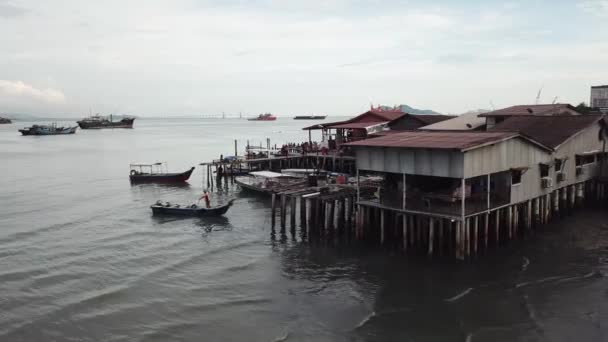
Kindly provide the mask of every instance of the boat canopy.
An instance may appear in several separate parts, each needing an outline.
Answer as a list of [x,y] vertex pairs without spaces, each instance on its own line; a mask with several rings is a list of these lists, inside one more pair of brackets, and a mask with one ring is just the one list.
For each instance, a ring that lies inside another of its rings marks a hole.
[[288,176],[283,174],[270,171],[253,171],[255,172],[250,172],[249,174],[257,177],[272,178],[288,177]]
[[132,167],[146,167],[155,166],[159,166],[165,164],[162,162],[157,162],[155,163],[134,163],[129,165]]

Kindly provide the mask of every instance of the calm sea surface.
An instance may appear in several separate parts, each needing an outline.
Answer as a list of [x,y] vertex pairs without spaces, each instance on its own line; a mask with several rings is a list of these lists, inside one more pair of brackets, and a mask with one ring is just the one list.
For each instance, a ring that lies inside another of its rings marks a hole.
[[307,133],[299,129],[310,122],[281,119],[273,123],[238,120],[141,120],[136,120],[135,130],[80,130],[72,136],[21,137],[16,129],[29,123],[0,125],[0,341],[608,341],[608,210],[588,209],[546,227],[525,241],[516,242],[469,263],[404,257],[397,252],[346,244],[302,243],[299,236],[271,237],[268,201],[229,190],[213,194],[214,201],[234,196],[238,199],[224,218],[174,220],[153,218],[148,206],[158,199],[191,204],[203,190],[203,174],[198,167],[186,187],[129,184],[128,163],[167,161],[171,171],[181,171],[215,157],[233,154],[235,138],[242,152],[248,137],[252,143],[264,142],[305,141]]

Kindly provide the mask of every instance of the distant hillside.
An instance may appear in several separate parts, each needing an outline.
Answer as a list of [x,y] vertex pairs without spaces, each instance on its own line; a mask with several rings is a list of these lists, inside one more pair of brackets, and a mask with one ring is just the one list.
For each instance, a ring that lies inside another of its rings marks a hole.
[[406,113],[413,114],[420,114],[424,115],[437,114],[441,114],[437,112],[429,109],[419,109],[411,107],[406,104],[402,104],[398,107],[400,107],[401,111]]
[[466,114],[479,114],[491,112],[493,110],[487,109],[476,109],[474,110],[470,110],[461,114],[461,115]]

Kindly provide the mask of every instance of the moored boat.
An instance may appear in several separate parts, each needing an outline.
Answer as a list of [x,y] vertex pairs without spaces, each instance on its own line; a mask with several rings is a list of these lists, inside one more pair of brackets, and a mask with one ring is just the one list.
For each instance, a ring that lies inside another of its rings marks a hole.
[[304,115],[300,116],[296,116],[295,115],[294,120],[322,120],[326,118],[328,116],[324,115]]
[[264,113],[266,114],[261,114],[254,118],[249,118],[248,121],[273,121],[277,119],[276,116],[273,115],[269,113]]
[[8,124],[12,123],[12,120],[8,119],[9,118],[0,117],[0,124]]
[[186,206],[174,205],[168,202],[164,203],[160,200],[150,207],[152,209],[153,215],[180,216],[192,216],[196,217],[211,216],[219,216],[225,214],[232,205],[234,200],[232,198],[228,203],[208,208],[193,204]]
[[25,136],[30,135],[34,135],[38,136],[45,135],[54,135],[73,134],[77,131],[77,126],[71,127],[57,127],[55,123],[51,125],[37,125],[17,130]]
[[275,188],[286,186],[302,184],[306,184],[307,180],[302,178],[269,171],[253,171],[255,172],[250,172],[248,176],[235,177],[235,181],[242,189],[260,193],[271,194]]
[[166,163],[157,162],[159,163],[147,164],[130,164],[130,173],[129,177],[131,182],[136,183],[182,183],[187,181],[190,177],[195,167],[193,167],[185,172],[177,173],[170,173],[168,172]]
[[77,122],[81,129],[92,129],[115,128],[133,128],[133,125],[135,118],[129,117],[125,117],[118,121],[113,121],[113,116],[105,117],[98,115],[91,116],[78,121]]

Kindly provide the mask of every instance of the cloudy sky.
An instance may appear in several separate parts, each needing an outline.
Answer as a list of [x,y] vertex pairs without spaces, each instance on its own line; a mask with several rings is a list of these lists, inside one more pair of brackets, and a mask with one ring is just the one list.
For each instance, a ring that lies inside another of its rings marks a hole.
[[90,107],[101,113],[116,112],[148,116],[273,112],[278,115],[321,113],[336,115],[356,114],[366,109],[370,103],[395,104],[405,103],[418,108],[429,108],[446,113],[458,113],[471,109],[533,103],[538,89],[542,86],[541,102],[550,102],[558,95],[558,102],[589,102],[589,86],[608,83],[608,0],[448,1],[312,0],[172,0],[71,1],[0,0],[0,112],[77,116],[88,112]]

